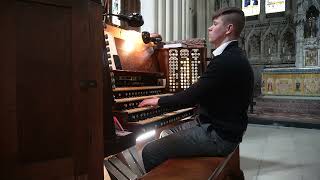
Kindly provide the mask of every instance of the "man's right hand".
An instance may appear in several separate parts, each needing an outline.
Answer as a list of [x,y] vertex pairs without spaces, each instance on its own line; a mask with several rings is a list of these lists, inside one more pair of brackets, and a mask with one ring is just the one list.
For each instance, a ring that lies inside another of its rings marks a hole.
[[157,97],[153,97],[155,98],[151,98],[143,100],[138,106],[138,107],[153,106],[158,106],[158,102],[159,98]]

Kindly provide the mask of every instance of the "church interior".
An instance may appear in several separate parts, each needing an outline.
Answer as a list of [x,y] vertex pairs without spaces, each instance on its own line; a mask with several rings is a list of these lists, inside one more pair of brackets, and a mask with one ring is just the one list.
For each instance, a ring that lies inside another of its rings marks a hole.
[[[0,7],[1,37],[2,42],[0,68],[1,89],[0,114],[0,165],[0,179],[9,180],[169,180],[242,180],[320,180],[320,0],[17,0],[2,2]],[[141,155],[142,148],[149,142],[158,140],[162,130],[191,121],[197,112],[197,107],[174,106],[166,107],[138,107],[139,103],[145,98],[168,96],[182,91],[190,87],[206,70],[215,49],[209,42],[208,29],[212,23],[212,15],[218,10],[225,7],[238,7],[244,12],[246,23],[238,41],[240,47],[249,61],[254,73],[254,84],[252,100],[248,108],[248,126],[242,141],[227,157],[192,157],[169,159],[149,172],[145,170]]]

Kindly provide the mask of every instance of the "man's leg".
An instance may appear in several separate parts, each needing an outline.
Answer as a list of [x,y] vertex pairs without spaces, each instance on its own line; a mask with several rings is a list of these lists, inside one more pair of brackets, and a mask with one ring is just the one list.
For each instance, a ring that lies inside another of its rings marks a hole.
[[170,158],[184,157],[197,156],[224,156],[230,153],[236,147],[237,143],[232,143],[222,140],[214,131],[210,132],[207,132],[207,128],[210,124],[204,124],[200,126],[195,126],[191,128],[180,131],[170,135],[164,137],[158,140],[151,142],[144,147],[142,154],[144,165],[147,172],[158,165]]

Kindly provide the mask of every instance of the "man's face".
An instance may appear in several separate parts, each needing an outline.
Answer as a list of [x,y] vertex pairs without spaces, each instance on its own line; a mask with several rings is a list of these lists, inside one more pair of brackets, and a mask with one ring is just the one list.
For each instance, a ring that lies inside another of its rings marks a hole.
[[213,22],[212,26],[208,28],[208,34],[209,42],[214,45],[215,49],[216,48],[221,45],[221,44],[225,38],[227,34],[227,27],[224,23],[222,18],[224,17],[220,16],[213,20]]

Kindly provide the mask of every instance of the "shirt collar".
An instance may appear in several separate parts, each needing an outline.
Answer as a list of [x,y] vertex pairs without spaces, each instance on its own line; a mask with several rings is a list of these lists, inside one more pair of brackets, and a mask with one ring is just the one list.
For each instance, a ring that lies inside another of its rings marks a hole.
[[216,56],[220,55],[231,42],[238,41],[236,40],[230,40],[232,41],[228,41],[222,44],[211,53],[215,56]]

